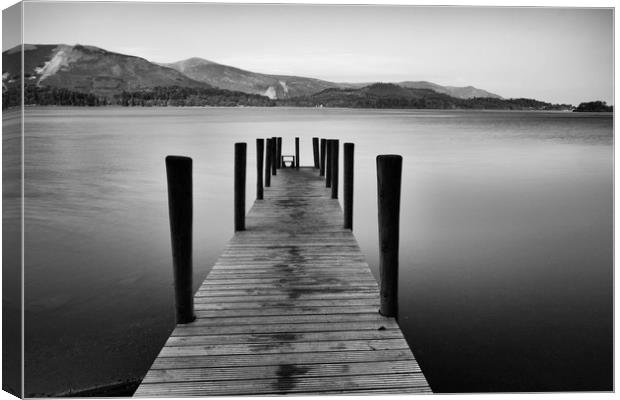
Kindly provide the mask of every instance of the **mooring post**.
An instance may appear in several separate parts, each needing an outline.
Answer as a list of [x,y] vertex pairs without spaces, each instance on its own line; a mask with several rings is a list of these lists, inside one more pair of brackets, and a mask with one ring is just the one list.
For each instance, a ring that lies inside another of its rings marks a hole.
[[353,204],[354,182],[354,143],[344,143],[344,160],[343,183],[344,214],[344,229],[348,229],[352,230],[353,226]]
[[327,140],[323,138],[320,141],[320,172],[319,176],[325,176],[326,160],[326,144]]
[[378,219],[379,233],[380,295],[380,313],[385,316],[398,318],[398,273],[399,251],[399,222],[400,200],[402,169],[402,157],[398,155],[379,155],[376,160],[377,166]]
[[271,148],[272,144],[272,140],[269,138],[267,138],[266,141],[265,163],[264,174],[264,183],[265,187],[270,187],[271,177],[271,165],[272,163],[271,158],[272,152]]
[[234,177],[234,219],[235,231],[241,231],[245,230],[245,199],[246,177],[246,153],[247,147],[246,143],[235,143]]
[[314,167],[315,169],[319,169],[319,139],[318,137],[314,137],[312,138],[313,148],[313,155]]
[[277,175],[277,139],[276,137],[272,137],[272,166],[271,164],[272,171],[272,175]]
[[325,155],[326,157],[325,178],[326,183],[326,187],[329,188],[331,187],[331,177],[332,179],[331,170],[332,167],[331,162],[331,158],[332,154],[331,149],[332,143],[332,139],[327,139],[327,141],[326,146],[327,146]]
[[264,143],[264,139],[260,138],[261,139],[256,139],[257,157],[257,199],[262,201],[263,197],[263,165]]
[[174,284],[175,290],[175,300],[176,322],[180,324],[190,323],[195,320],[193,305],[192,274],[192,235],[193,213],[192,164],[192,158],[180,156],[167,156],[165,160],[167,176],[168,194],[169,216],[172,250]]
[[332,162],[331,171],[332,178],[331,181],[331,199],[338,199],[339,179],[339,140],[335,138],[332,142],[332,147],[331,164]]
[[300,164],[299,159],[300,150],[299,152],[299,137],[295,137],[295,168],[299,168]]
[[282,137],[278,137],[277,140],[277,168],[282,168]]

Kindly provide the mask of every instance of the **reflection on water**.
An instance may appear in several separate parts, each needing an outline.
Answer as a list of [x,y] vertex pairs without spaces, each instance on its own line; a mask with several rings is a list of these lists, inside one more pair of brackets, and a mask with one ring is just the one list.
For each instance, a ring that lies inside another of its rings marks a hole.
[[[378,154],[396,153],[404,156],[401,222],[401,325],[434,391],[611,390],[612,376],[612,117],[565,113],[279,109],[74,109],[49,107],[26,109],[25,216],[26,393],[58,393],[143,376],[174,326],[171,261],[167,214],[164,157],[169,154],[189,155],[194,159],[195,228],[194,239],[195,286],[199,285],[232,234],[232,166],[234,142],[248,141],[248,166],[255,165],[254,138],[283,136],[285,154],[293,153],[293,136],[301,137],[301,165],[312,164],[311,136],[331,137],[356,143],[354,232],[377,275],[376,179],[374,158]],[[249,168],[247,193],[250,201],[255,192],[255,171]]]

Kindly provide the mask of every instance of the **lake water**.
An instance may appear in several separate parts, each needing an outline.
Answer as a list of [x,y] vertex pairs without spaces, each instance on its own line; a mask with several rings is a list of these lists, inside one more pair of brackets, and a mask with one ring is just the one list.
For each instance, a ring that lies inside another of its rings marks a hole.
[[[356,143],[354,232],[377,278],[378,274],[375,159],[378,154],[400,153],[404,158],[401,215],[400,326],[435,392],[585,390],[611,390],[613,361],[612,314],[613,276],[613,129],[612,116],[576,113],[248,108],[27,108],[25,127],[25,364],[26,394],[54,394],[143,377],[174,326],[172,277],[164,157],[173,153],[194,158],[195,211],[194,248],[195,287],[201,283],[233,232],[233,143],[248,141],[248,209],[255,194],[255,138],[282,136],[284,154],[293,154],[295,135],[301,138],[301,165],[312,165],[311,137],[318,136]],[[5,153],[19,142],[4,135]]]

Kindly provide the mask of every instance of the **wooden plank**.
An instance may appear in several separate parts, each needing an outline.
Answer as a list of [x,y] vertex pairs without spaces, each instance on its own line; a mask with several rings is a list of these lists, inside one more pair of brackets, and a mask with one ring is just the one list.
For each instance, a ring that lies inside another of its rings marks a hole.
[[386,374],[342,376],[337,379],[330,377],[304,377],[305,368],[287,364],[278,367],[277,378],[252,380],[237,380],[232,383],[228,381],[217,381],[206,384],[199,382],[174,382],[170,383],[162,382],[141,384],[136,392],[135,396],[206,396],[229,395],[249,395],[320,393],[325,391],[378,389],[387,388],[412,388],[419,387],[427,389],[428,385],[423,375],[419,373]]
[[[213,287],[212,288],[201,290],[195,294],[195,297],[209,297],[232,296],[246,296],[257,296],[251,298],[257,298],[261,296],[285,296],[288,298],[303,298],[307,299],[314,298],[329,298],[364,297],[374,297],[379,295],[375,287],[366,289],[358,288],[339,288],[330,293],[328,289],[309,289],[303,290],[301,289],[293,291],[287,288],[251,289],[217,289]],[[330,295],[333,297],[326,297]]]
[[377,312],[378,308],[376,305],[364,306],[357,306],[353,307],[349,306],[342,307],[333,305],[321,307],[314,306],[298,307],[289,306],[285,307],[247,309],[233,309],[203,310],[196,307],[196,315],[204,318],[217,317],[249,317],[286,316],[293,315],[297,316],[302,315],[350,314],[370,313]]
[[252,285],[257,288],[260,285],[267,285],[271,286],[283,284],[291,284],[297,286],[309,285],[334,284],[340,285],[365,284],[371,283],[376,285],[376,282],[372,276],[368,276],[346,275],[348,276],[330,277],[304,277],[294,276],[258,278],[244,278],[240,277],[234,278],[226,278],[210,279],[203,284],[203,286],[218,285],[233,285],[237,286],[246,285]]
[[399,339],[403,337],[401,333],[398,329],[380,330],[373,330],[328,331],[321,332],[285,333],[238,334],[216,335],[203,333],[199,335],[185,336],[171,336],[166,343],[166,346],[201,345],[210,345],[240,343],[312,342],[325,341],[350,340],[360,340],[369,339],[373,340],[382,339]]
[[414,362],[414,358],[408,349],[399,349],[395,350],[385,350],[380,352],[372,351],[343,351],[312,353],[255,354],[243,355],[205,356],[179,357],[171,357],[157,358],[150,370],[158,369],[203,368],[258,366],[275,366],[283,364],[321,364],[338,362],[343,363],[366,363],[384,361],[399,361],[403,360]]
[[243,343],[193,346],[189,345],[179,346],[173,346],[167,345],[159,352],[159,357],[167,357],[209,355],[252,354],[260,352],[262,354],[305,352],[317,352],[343,350],[342,351],[382,350],[405,349],[409,347],[406,342],[402,337],[397,339],[363,340],[344,340],[317,342],[283,342],[261,343]]
[[217,317],[201,318],[201,311],[196,311],[197,320],[191,323],[193,326],[246,325],[277,324],[288,323],[316,323],[368,321],[377,322],[387,321],[389,319],[382,316],[375,312],[356,314],[357,313],[337,314],[301,315],[268,316],[252,317]]
[[264,199],[255,202],[245,219],[246,229],[235,234],[196,293],[194,298],[196,321],[183,325],[177,325],[136,392],[136,396],[175,396],[356,394],[429,393],[430,388],[395,320],[378,314],[379,296],[377,283],[352,233],[343,229],[342,209],[313,169],[281,169],[272,179],[272,185],[264,190]]
[[338,331],[346,331],[351,329],[360,330],[373,330],[398,329],[398,325],[393,321],[385,321],[384,323],[351,321],[351,322],[310,323],[291,323],[273,324],[251,325],[231,325],[213,326],[206,330],[203,326],[187,325],[181,325],[176,327],[171,336],[205,335],[212,334],[249,334],[272,333],[316,332],[329,331],[333,332]]
[[290,297],[290,291],[281,288],[277,289],[259,290],[248,289],[230,290],[217,290],[211,289],[202,291],[196,293],[195,298],[199,301],[198,299],[203,298],[207,301],[212,298],[225,298],[226,301],[246,301],[250,300],[259,301],[267,299],[276,300],[296,298],[300,300],[321,299],[333,299],[337,300],[351,298],[378,298],[378,294],[376,290],[369,289],[367,290],[356,290],[352,288],[348,290],[340,290],[334,293],[330,293],[323,291],[314,291],[300,292],[294,297]]
[[[263,301],[257,300],[251,301],[247,298],[243,298],[242,301],[229,301],[224,298],[217,298],[217,302],[211,298],[200,297],[195,299],[195,309],[200,310],[219,310],[242,309],[273,308],[277,308],[284,307],[288,308],[299,307],[326,307],[334,305],[334,299],[323,299],[301,300],[297,299],[294,301],[289,300],[269,301]],[[371,306],[378,307],[379,303],[377,298],[373,297],[371,298],[338,299],[337,303],[339,307],[350,306]]]
[[[269,379],[277,375],[280,366],[273,365],[269,366],[252,366],[205,368],[190,368],[155,370],[151,370],[144,379],[142,383],[173,382],[185,382],[198,381],[203,382],[233,380],[238,380],[242,377],[247,380],[260,379]],[[398,373],[417,373],[421,372],[418,366],[407,360],[391,360],[389,361],[377,361],[364,363],[294,364],[299,368],[304,368],[304,377],[335,377],[357,375],[389,374]]]

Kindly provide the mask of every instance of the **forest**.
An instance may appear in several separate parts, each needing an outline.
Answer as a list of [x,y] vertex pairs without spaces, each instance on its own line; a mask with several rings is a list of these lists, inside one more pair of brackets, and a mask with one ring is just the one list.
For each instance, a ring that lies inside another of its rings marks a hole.
[[[281,106],[306,107],[377,108],[416,109],[474,109],[497,110],[572,110],[573,106],[564,104],[553,104],[526,98],[511,99],[481,98],[460,99],[428,89],[410,89],[391,84],[375,84],[359,89],[327,89],[313,95],[286,99],[272,100],[265,96],[213,88],[193,88],[174,86],[160,87],[131,91],[124,91],[111,97],[107,97],[60,88],[29,84],[25,86],[24,105],[95,106],[107,106],[112,105],[132,107],[171,106],[220,106],[224,107],[243,106],[259,106],[264,107]],[[19,85],[13,85],[3,91],[3,108],[20,105]],[[613,107],[607,105],[603,102],[581,103],[575,111],[612,111]]]
[[[207,88],[190,88],[173,86],[133,91],[124,91],[111,98],[54,87],[31,85],[26,85],[24,92],[24,105],[90,106],[105,106],[109,105],[128,106],[141,106],[145,107],[156,106],[273,106],[274,102],[264,96],[224,90]],[[13,85],[3,92],[2,108],[6,108],[20,105],[20,93],[18,85]]]
[[594,101],[590,102],[584,102],[580,103],[578,107],[577,107],[572,111],[576,112],[613,112],[613,106],[609,106],[603,101]]

